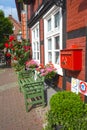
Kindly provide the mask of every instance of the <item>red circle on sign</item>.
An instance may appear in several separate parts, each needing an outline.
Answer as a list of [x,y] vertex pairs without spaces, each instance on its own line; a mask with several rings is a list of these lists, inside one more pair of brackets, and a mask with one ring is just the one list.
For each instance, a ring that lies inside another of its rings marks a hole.
[[[81,91],[85,93],[86,91],[86,83],[84,82],[80,82],[80,87],[79,85],[80,91]],[[84,88],[82,88],[83,86],[81,85],[84,85]]]

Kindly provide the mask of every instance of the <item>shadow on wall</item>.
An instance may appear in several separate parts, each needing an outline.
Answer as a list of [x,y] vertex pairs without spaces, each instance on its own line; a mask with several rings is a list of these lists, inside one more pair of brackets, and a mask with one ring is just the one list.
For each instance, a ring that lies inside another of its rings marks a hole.
[[[79,5],[78,12],[79,12],[83,11],[87,9],[87,0],[83,0]],[[73,0],[70,0],[70,5],[72,5]]]
[[70,0],[70,5],[71,5],[73,0]]
[[87,9],[87,0],[83,0],[80,4],[78,9],[78,13],[79,12],[83,11]]

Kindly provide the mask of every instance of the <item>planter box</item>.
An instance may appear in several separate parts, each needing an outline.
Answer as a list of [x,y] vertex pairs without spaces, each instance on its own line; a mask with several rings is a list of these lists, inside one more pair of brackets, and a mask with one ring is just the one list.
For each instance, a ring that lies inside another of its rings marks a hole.
[[49,78],[47,78],[43,81],[50,87],[57,87],[58,79],[58,74],[56,74],[55,77]]

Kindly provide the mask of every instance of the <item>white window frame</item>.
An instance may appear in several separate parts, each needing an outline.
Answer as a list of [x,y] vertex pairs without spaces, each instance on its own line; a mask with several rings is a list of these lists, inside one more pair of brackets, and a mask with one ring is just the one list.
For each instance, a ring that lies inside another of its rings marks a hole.
[[[31,28],[32,34],[32,58],[39,63],[40,63],[40,42],[39,29],[39,22],[38,22]],[[37,47],[37,46],[37,42],[39,45],[39,51]],[[36,58],[34,58],[34,53],[36,53]],[[36,46],[36,50],[33,49],[35,48],[34,43]],[[38,54],[39,52],[39,60],[38,57],[37,52]],[[38,30],[38,34],[36,34],[37,32],[37,28]],[[38,36],[38,37],[37,38],[37,36]]]
[[[62,41],[62,8],[60,7],[54,6],[43,16],[44,22],[44,45],[45,59],[45,64],[49,63],[48,62],[48,46],[47,48],[48,39],[50,39],[51,37],[52,41],[52,50],[53,48],[52,53],[53,51],[52,58],[52,62],[57,69],[57,73],[61,75],[63,75],[63,71],[61,67],[60,66],[60,54],[59,56],[59,64],[55,64],[54,61],[54,55],[55,51],[54,50],[54,45],[53,47],[54,43],[54,38],[57,36],[61,37],[60,38],[60,42],[59,46],[60,44],[60,49],[58,50],[61,50],[63,48]],[[59,26],[55,28],[54,25],[54,16],[59,10],[60,16],[60,26]],[[47,28],[48,21],[51,17],[51,23],[52,21],[51,26],[52,24],[51,29],[48,33],[48,26]],[[60,51],[58,52],[60,53]]]

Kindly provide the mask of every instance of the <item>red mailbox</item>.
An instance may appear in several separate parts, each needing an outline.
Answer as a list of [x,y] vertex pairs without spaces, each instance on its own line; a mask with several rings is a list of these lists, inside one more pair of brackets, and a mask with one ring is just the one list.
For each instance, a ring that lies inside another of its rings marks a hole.
[[74,71],[78,71],[82,69],[82,49],[64,49],[66,50],[61,50],[60,53],[60,58],[61,62],[60,60],[61,66],[61,67],[65,69]]

